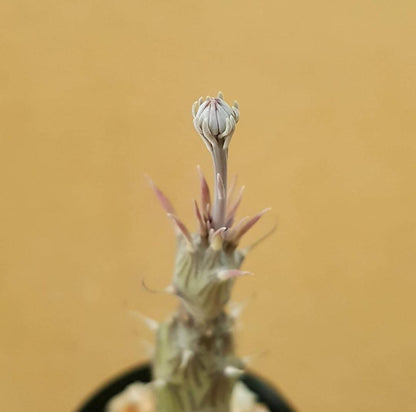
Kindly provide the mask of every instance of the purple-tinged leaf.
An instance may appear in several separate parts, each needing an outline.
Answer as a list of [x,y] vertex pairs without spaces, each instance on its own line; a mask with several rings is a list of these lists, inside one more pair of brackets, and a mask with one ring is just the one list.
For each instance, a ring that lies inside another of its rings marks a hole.
[[231,227],[234,221],[237,210],[241,202],[243,193],[245,188],[245,186],[242,186],[240,190],[239,194],[236,200],[232,206],[230,207],[228,212],[227,213],[227,222],[226,226],[229,227]]
[[166,212],[171,214],[175,214],[175,211],[171,203],[161,190],[157,187],[151,179],[150,177],[147,177],[147,179],[158,200],[162,207]]
[[227,195],[227,201],[228,207],[233,198],[235,191],[238,179],[238,175],[234,175],[230,184],[229,185]]
[[143,322],[151,331],[157,331],[159,327],[159,323],[156,321],[148,317],[137,311],[129,310],[129,313],[133,316],[137,318]]
[[193,250],[193,244],[191,236],[189,231],[180,219],[172,213],[168,213],[168,217],[171,218],[175,225],[178,234],[183,236],[186,242],[189,249]]
[[233,238],[230,240],[236,244],[237,244],[243,235],[252,228],[265,213],[271,210],[271,208],[267,208],[262,211],[247,221],[243,224],[233,233]]
[[201,236],[206,236],[207,234],[207,228],[204,220],[201,215],[198,204],[196,200],[194,200],[194,211],[198,222],[199,230]]
[[211,200],[209,187],[205,178],[199,165],[197,167],[200,179],[200,183],[201,203],[201,209],[205,217],[208,217],[210,212],[211,204]]
[[231,242],[235,236],[239,231],[245,224],[250,218],[249,216],[246,216],[236,223],[236,225],[229,230],[227,232],[226,237],[227,241]]

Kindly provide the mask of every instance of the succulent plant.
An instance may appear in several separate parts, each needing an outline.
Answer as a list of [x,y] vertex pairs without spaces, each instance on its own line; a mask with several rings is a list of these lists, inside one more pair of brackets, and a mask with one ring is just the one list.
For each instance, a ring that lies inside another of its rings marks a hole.
[[178,296],[179,305],[175,313],[166,321],[154,326],[157,334],[153,370],[155,392],[158,412],[229,412],[231,395],[234,385],[244,370],[245,363],[235,355],[233,332],[235,313],[227,313],[226,305],[229,301],[232,288],[237,278],[251,273],[240,268],[249,248],[242,250],[238,248],[241,238],[261,217],[268,209],[262,211],[253,217],[246,217],[235,223],[235,216],[242,197],[243,188],[236,194],[235,180],[228,189],[227,168],[228,148],[239,118],[239,107],[236,101],[231,107],[224,101],[222,93],[218,93],[217,97],[200,98],[192,107],[194,126],[211,154],[214,168],[214,182],[213,199],[211,199],[209,186],[200,169],[200,201],[193,204],[198,227],[197,233],[191,233],[177,215],[171,203],[163,193],[151,182],[152,187],[160,203],[172,222],[177,236],[177,249],[172,284],[165,291]]

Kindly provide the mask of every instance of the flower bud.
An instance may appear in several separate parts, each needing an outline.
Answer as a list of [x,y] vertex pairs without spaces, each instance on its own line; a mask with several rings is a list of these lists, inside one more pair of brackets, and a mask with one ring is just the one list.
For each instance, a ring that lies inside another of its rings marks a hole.
[[235,129],[236,124],[239,119],[239,109],[236,101],[231,108],[223,99],[221,91],[216,98],[208,97],[204,100],[201,98],[193,105],[192,109],[194,120],[194,125],[199,134],[206,139],[212,144],[216,142],[219,143],[224,139],[229,141]]

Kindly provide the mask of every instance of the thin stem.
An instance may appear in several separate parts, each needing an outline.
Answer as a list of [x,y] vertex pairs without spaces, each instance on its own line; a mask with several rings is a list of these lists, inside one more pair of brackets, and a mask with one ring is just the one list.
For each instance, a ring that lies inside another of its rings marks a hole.
[[[226,220],[226,212],[227,190],[227,168],[228,150],[219,145],[213,145],[212,155],[214,166],[214,185],[215,189],[214,194],[213,215],[213,226],[215,230],[225,226]],[[217,174],[221,177],[223,188],[219,188],[219,182],[217,178]]]

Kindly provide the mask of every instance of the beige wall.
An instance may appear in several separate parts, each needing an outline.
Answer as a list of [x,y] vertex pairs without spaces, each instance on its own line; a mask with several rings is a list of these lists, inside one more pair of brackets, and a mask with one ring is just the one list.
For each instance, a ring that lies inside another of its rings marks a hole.
[[230,100],[239,99],[242,118],[231,146],[231,169],[247,187],[242,214],[251,214],[268,205],[274,209],[246,240],[254,240],[278,220],[279,231],[249,257],[245,267],[258,275],[240,281],[235,293],[236,300],[250,300],[239,333],[241,355],[263,353],[252,367],[276,382],[301,411],[318,412],[414,412],[416,403],[415,262],[416,225],[415,166],[416,33],[414,1],[314,1],[54,0],[24,1],[2,0],[0,7],[0,111],[2,200],[1,205],[1,318],[0,384],[2,411],[71,411],[85,395],[106,378],[145,358],[151,334],[126,313],[133,308],[163,320],[175,303],[169,297],[147,294],[140,286],[142,277],[155,289],[168,284],[175,243],[170,227],[142,176],[147,172],[172,197],[182,218],[193,225],[191,199],[197,195],[196,163],[210,175],[210,160],[191,123],[190,107],[195,98],[222,90]]

